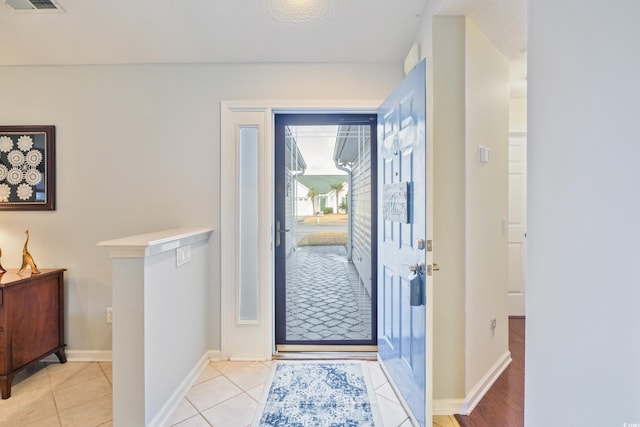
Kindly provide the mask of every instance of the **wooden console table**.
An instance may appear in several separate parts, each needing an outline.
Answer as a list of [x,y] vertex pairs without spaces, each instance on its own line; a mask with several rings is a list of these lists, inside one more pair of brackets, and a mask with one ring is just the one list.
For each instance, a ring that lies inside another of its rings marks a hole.
[[63,269],[41,269],[41,274],[32,275],[29,268],[18,275],[16,268],[0,274],[0,391],[2,400],[11,397],[11,387],[15,374],[54,352],[62,364],[66,362],[64,338],[64,298]]

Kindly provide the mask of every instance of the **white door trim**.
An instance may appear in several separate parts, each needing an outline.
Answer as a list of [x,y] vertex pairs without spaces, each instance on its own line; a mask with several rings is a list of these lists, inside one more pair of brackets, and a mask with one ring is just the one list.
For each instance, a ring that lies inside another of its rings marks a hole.
[[[221,254],[221,360],[270,360],[275,350],[274,315],[274,266],[273,247],[274,173],[274,140],[273,121],[275,113],[376,113],[381,100],[349,101],[344,100],[330,101],[293,101],[256,100],[252,101],[221,101],[221,132],[220,136],[221,156],[221,200],[224,204],[221,208],[220,224]],[[237,271],[239,267],[237,237],[238,224],[237,205],[237,182],[238,172],[236,127],[246,119],[261,129],[259,162],[260,168],[259,232],[258,247],[260,256],[258,268],[259,280],[259,321],[249,324],[242,324],[237,321],[237,300],[238,278]],[[262,117],[256,123],[256,112]]]

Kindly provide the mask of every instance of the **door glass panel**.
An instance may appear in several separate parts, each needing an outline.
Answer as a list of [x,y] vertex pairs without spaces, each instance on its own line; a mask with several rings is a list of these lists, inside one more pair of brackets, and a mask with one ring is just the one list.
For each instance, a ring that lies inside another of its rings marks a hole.
[[258,247],[257,243],[258,237],[258,190],[259,186],[258,177],[259,139],[258,127],[241,127],[239,135],[239,183],[238,187],[239,197],[239,257],[240,263],[238,267],[239,281],[238,309],[240,323],[258,321]]
[[281,304],[276,310],[285,310],[286,314],[276,338],[276,344],[370,344],[376,341],[373,305],[375,291],[372,287],[372,196],[375,192],[372,176],[372,138],[371,125],[366,122],[362,124],[290,125],[284,126],[284,209],[279,241],[283,247],[284,269],[275,287],[284,287]]

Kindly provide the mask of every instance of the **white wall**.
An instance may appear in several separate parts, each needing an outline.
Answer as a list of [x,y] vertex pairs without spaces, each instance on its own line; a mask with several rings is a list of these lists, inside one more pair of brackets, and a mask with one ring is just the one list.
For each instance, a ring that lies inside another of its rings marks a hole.
[[[509,66],[507,61],[470,21],[463,17],[433,17],[434,105],[434,259],[442,268],[434,277],[434,400],[473,400],[486,375],[491,376],[496,365],[503,361],[508,351],[507,286],[507,234],[502,228],[502,218],[507,216],[508,187]],[[490,149],[490,164],[479,164],[478,148],[482,144]],[[495,335],[489,326],[494,317],[497,321]]]
[[[508,350],[508,262],[507,258],[508,170],[509,92],[510,77],[508,61],[469,20],[465,19],[465,78],[466,94],[465,98],[466,194],[466,283],[465,306],[466,342],[466,389],[468,394],[480,382],[482,378]],[[490,162],[485,164],[479,162],[479,146],[490,148]],[[493,317],[498,321],[494,334],[490,327]]]
[[527,132],[527,98],[510,98],[510,105],[509,128],[510,132]]
[[638,268],[640,233],[640,202],[638,187],[640,180],[640,140],[638,133],[640,54],[638,49],[640,4],[634,0],[621,0],[611,3],[589,0],[579,4],[543,0],[529,3],[528,94],[528,136],[529,142],[527,326],[525,401],[525,426],[532,427],[547,425],[552,418],[554,425],[590,426],[620,426],[640,424],[640,272]]
[[465,177],[466,173],[465,134],[465,42],[464,19],[436,17],[433,23],[434,42],[433,46],[434,64],[433,68],[434,126],[434,259],[442,269],[434,275],[434,399],[465,398],[465,311],[464,307],[465,289]]
[[[124,236],[185,226],[219,227],[220,209],[220,101],[237,99],[334,100],[352,100],[383,99],[402,78],[402,65],[394,63],[369,64],[198,65],[63,66],[53,67],[0,67],[0,115],[3,124],[51,124],[57,127],[57,210],[52,212],[0,212],[0,246],[3,251],[2,265],[6,267],[19,267],[25,228],[31,229],[30,251],[40,267],[67,267],[66,284],[67,343],[72,354],[73,350],[110,350],[112,329],[105,322],[105,307],[111,306],[111,282],[110,261],[104,248],[95,247],[97,242]],[[219,235],[215,232],[212,238],[212,294],[209,303],[212,328],[208,344],[211,349],[220,349]]]

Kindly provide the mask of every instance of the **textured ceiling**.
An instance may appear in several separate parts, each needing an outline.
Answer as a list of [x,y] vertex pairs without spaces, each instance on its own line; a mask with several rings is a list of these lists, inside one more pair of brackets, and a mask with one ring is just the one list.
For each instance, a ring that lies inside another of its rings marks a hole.
[[509,60],[522,60],[526,55],[526,0],[441,0],[441,6],[437,9],[439,15],[466,15]]
[[419,24],[426,0],[120,0],[59,0],[65,13],[19,13],[4,5],[0,5],[0,64],[72,64],[194,62],[296,62],[401,61],[408,50]]
[[425,5],[440,3],[440,12],[444,14],[467,14],[509,59],[518,58],[524,46],[524,0],[165,0],[57,0],[65,12],[17,12],[0,3],[0,65],[156,63],[209,62],[217,63],[258,62],[303,62],[402,61],[411,44],[418,28]]

